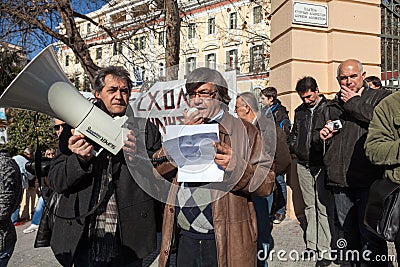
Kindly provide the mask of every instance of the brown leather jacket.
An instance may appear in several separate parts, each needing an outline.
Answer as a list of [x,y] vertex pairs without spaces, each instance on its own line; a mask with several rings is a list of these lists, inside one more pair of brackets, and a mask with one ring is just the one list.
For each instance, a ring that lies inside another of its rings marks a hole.
[[[256,266],[257,258],[257,227],[256,216],[251,195],[268,196],[274,188],[275,174],[271,169],[272,159],[263,152],[263,141],[258,130],[251,124],[240,120],[225,112],[219,126],[219,132],[220,142],[228,145],[232,148],[235,165],[233,172],[225,172],[224,182],[231,183],[231,190],[227,192],[216,190],[211,191],[212,196],[219,196],[212,204],[213,223],[217,248],[218,266]],[[175,209],[174,204],[178,188],[175,176],[169,193],[168,200],[164,210],[162,233],[162,240],[159,261],[159,266],[166,266],[170,252],[173,235],[175,215]],[[170,174],[174,166],[169,162],[158,165],[156,169],[160,175]],[[156,158],[165,155],[163,150],[155,154]]]
[[279,126],[275,124],[275,121],[269,118],[263,114],[259,114],[255,122],[255,126],[260,130],[262,137],[264,141],[265,150],[270,156],[274,156],[274,164],[275,168],[274,170],[277,175],[285,174],[287,171],[291,163],[291,157],[288,144],[287,143],[287,138],[285,132]]

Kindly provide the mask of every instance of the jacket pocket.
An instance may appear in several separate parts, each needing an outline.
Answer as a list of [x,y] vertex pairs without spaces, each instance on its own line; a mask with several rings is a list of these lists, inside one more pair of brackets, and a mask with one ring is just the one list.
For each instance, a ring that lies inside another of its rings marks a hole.
[[249,226],[250,236],[252,237],[252,241],[255,242],[257,241],[257,225],[258,224],[254,223],[250,218],[248,222]]

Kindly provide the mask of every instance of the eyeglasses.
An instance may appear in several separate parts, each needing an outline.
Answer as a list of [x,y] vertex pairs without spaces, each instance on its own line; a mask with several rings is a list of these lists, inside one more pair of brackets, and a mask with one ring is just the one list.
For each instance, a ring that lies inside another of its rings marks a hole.
[[58,125],[54,125],[53,127],[55,131],[58,131],[62,128],[60,127],[64,128],[66,125],[66,123],[65,123]]
[[193,99],[197,97],[195,96],[199,96],[201,98],[212,98],[215,94],[216,96],[217,91],[207,92],[209,91],[198,91],[200,92],[196,92],[186,93],[186,96],[190,98],[188,99]]
[[247,106],[245,103],[244,105],[236,106],[234,107],[234,111],[238,111],[236,110],[240,108],[240,107],[244,107]]

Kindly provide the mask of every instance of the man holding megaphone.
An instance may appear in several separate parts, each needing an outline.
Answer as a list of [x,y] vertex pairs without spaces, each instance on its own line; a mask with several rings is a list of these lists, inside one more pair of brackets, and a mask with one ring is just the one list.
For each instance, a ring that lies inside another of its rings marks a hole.
[[[127,136],[121,151],[116,154],[104,149],[96,156],[92,153],[96,145],[79,132],[68,139],[68,148],[72,151],[71,155],[60,154],[54,158],[49,173],[49,184],[57,192],[63,194],[60,200],[51,240],[51,246],[56,258],[64,266],[127,266],[141,266],[143,257],[156,249],[156,229],[153,199],[140,188],[136,181],[142,177],[146,177],[151,171],[147,170],[143,158],[135,155],[147,150],[147,155],[151,157],[153,153],[161,147],[161,136],[156,127],[149,122],[143,122],[143,130],[138,122],[143,119],[130,118],[128,124]],[[95,77],[94,88],[94,94],[101,109],[112,117],[122,116],[126,114],[132,86],[128,71],[121,67],[110,66],[100,70]],[[128,169],[128,165],[135,164],[140,167]],[[143,131],[146,133],[144,137],[137,135]],[[145,145],[140,149],[141,137]]]

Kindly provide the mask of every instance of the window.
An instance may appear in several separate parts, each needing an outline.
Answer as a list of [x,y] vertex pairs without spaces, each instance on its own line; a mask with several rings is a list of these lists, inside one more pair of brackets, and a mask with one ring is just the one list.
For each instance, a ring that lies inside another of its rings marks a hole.
[[165,68],[163,63],[159,63],[158,68],[158,77],[160,78],[165,77]]
[[140,37],[138,37],[134,38],[134,50],[140,50],[145,49],[146,45],[146,37],[144,36]]
[[139,83],[141,80],[140,68],[137,66],[133,68],[134,74],[136,80],[136,84],[139,85],[138,81]]
[[216,69],[216,55],[217,54],[214,53],[206,55],[205,62],[206,60],[206,67],[213,69]]
[[69,57],[71,56],[67,55],[66,54],[65,61],[65,66],[69,66]]
[[230,70],[239,69],[238,66],[237,58],[237,54],[238,54],[236,49],[232,49],[234,50],[227,51],[226,54],[226,61],[227,69]]
[[126,21],[126,11],[121,11],[123,12],[120,12],[116,14],[111,15],[111,19],[112,23],[118,23]]
[[188,26],[188,39],[196,38],[196,27],[195,23],[190,23]]
[[88,77],[86,75],[84,78],[83,91],[90,91],[90,82]]
[[250,64],[249,68],[251,72],[265,71],[265,65],[264,46],[262,45],[257,45],[250,48]]
[[187,57],[186,64],[186,75],[189,75],[196,67],[196,58],[194,57],[189,57],[188,59]]
[[87,25],[87,33],[88,35],[91,31],[91,25],[89,22]]
[[146,73],[145,68],[143,65],[140,69],[141,73],[141,80],[144,81],[145,81],[146,77],[145,79],[145,71]]
[[102,58],[102,48],[100,47],[96,49],[96,60],[98,60]]
[[262,22],[262,7],[260,6],[258,6],[253,8],[253,24],[257,24]]
[[209,18],[208,21],[208,33],[209,35],[214,34],[215,34],[215,18]]
[[230,13],[229,18],[230,22],[229,20],[229,29],[236,29],[237,27],[237,14],[235,11],[234,13]]
[[75,77],[74,80],[74,87],[79,90],[80,86],[80,82],[79,77]]
[[143,36],[139,38],[139,49],[145,49],[146,45],[146,38],[147,37]]
[[165,32],[163,31],[161,32],[159,32],[158,35],[158,45],[163,46],[164,44],[164,40]]
[[117,42],[113,44],[113,55],[116,56],[114,55],[122,54],[122,44],[121,42]]
[[134,50],[139,50],[139,38],[134,38]]

